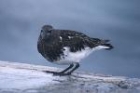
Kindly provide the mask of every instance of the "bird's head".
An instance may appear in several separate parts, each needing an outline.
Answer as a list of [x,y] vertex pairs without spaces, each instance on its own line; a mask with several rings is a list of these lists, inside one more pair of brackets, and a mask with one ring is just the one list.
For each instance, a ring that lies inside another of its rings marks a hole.
[[44,25],[41,30],[41,31],[40,35],[42,39],[47,39],[50,35],[53,28],[51,25]]

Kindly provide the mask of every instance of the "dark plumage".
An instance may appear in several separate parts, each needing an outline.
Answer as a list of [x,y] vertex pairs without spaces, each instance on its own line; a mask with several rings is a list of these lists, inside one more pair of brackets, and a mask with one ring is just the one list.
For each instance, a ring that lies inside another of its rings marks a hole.
[[[44,26],[43,26],[38,40],[38,44],[37,47],[40,54],[46,59],[51,62],[57,63],[60,64],[70,64],[70,66],[68,68],[61,72],[53,72],[54,74],[63,75],[68,75],[72,73],[73,71],[79,67],[79,63],[77,62],[72,62],[74,61],[71,54],[74,53],[80,53],[77,51],[82,51],[87,49],[87,48],[92,50],[93,49],[99,47],[97,46],[102,46],[106,49],[109,50],[113,48],[113,46],[107,42],[109,42],[109,40],[100,40],[102,39],[88,37],[88,36],[82,33],[74,31],[68,30],[63,30],[55,29],[51,26],[50,25],[46,25]],[[70,62],[60,62],[65,60],[66,61],[72,61]],[[75,65],[75,67],[71,70],[70,69]],[[81,60],[80,58],[79,61]],[[84,51],[83,53],[85,53]],[[69,69],[70,71],[68,71]]]

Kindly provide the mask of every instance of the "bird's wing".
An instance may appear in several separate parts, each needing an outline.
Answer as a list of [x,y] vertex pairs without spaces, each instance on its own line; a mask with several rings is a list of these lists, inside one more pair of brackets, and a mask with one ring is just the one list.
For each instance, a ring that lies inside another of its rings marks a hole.
[[82,33],[73,31],[65,30],[61,30],[60,35],[62,42],[63,42],[63,46],[67,46],[71,48],[69,49],[73,52],[84,49],[86,45],[87,46],[91,48],[96,46],[97,44],[98,39],[94,38],[91,38],[86,35]]

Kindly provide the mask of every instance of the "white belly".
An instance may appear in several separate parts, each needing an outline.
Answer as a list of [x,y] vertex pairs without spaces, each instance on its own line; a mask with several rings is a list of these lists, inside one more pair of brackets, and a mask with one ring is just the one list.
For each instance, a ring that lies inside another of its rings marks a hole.
[[84,49],[80,51],[74,52],[70,52],[70,51],[69,47],[64,47],[64,52],[63,50],[64,54],[64,56],[63,54],[58,62],[57,60],[58,65],[59,63],[62,64],[68,64],[76,62],[79,62],[90,54],[95,50],[103,49],[104,48],[108,48],[103,46],[97,46],[99,47],[92,48],[92,49],[88,47],[87,47]]

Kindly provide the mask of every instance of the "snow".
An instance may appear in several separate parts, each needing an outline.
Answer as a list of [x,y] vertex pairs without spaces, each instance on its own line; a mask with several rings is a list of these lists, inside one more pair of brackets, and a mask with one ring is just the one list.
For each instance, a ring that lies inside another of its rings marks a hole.
[[4,89],[7,88],[16,88],[20,89],[31,88],[43,86],[47,84],[53,83],[57,83],[52,80],[54,79],[51,74],[47,74],[36,71],[21,69],[15,69],[7,67],[8,68],[2,67],[0,67],[0,74],[1,72],[0,77],[1,79],[5,79],[4,80],[0,82],[0,88]]
[[[1,90],[5,91],[13,89],[12,90],[12,91],[15,90],[22,90],[31,89],[35,89],[45,86],[49,85],[47,86],[50,86],[52,84],[57,84],[58,82],[56,81],[58,77],[53,77],[53,75],[51,74],[47,74],[43,72],[37,70],[35,70],[41,67],[39,65],[38,68],[36,66],[34,67],[32,67],[32,65],[25,64],[13,63],[14,64],[0,61],[0,93],[1,93]],[[44,69],[42,65],[42,70]],[[34,68],[36,67],[36,69]],[[26,67],[28,68],[25,68]]]
[[53,76],[52,74],[43,72],[44,71],[59,71],[59,69],[51,67],[26,64],[20,63],[6,62],[0,61],[0,93],[140,93],[140,79],[135,78],[131,78],[120,76],[102,75],[82,73],[83,72],[78,73],[78,72],[70,76]]

